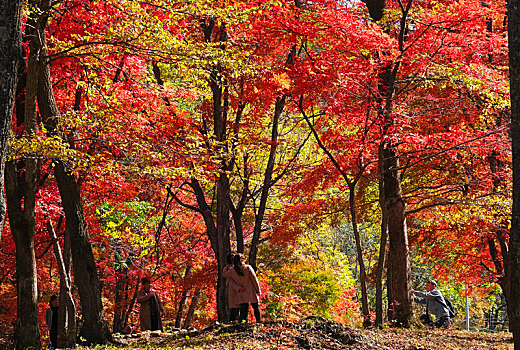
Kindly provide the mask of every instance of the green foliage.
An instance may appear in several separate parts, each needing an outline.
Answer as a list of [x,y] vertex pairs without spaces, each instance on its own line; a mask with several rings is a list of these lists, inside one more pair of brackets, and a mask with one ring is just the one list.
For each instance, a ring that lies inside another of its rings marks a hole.
[[134,252],[138,252],[141,257],[147,255],[154,244],[153,236],[147,235],[143,235],[143,233],[153,229],[157,221],[149,217],[149,213],[153,208],[149,202],[135,201],[119,204],[117,208],[108,202],[103,203],[96,211],[102,229],[102,233],[112,243],[112,247],[117,251],[124,246],[128,250]]
[[297,318],[308,315],[315,315],[327,317],[332,317],[332,309],[341,294],[341,286],[335,278],[334,273],[325,266],[319,264],[307,262],[308,263],[286,265],[281,271],[272,272],[270,271],[266,273],[271,285],[267,306],[265,311],[272,319],[285,318]]

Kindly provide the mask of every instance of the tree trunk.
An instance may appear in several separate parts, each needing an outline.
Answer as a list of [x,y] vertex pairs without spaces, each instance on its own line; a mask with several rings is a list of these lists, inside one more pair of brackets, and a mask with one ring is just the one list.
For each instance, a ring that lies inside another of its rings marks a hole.
[[[502,290],[506,302],[508,319],[512,318],[510,306],[511,302],[510,288],[511,284],[511,262],[509,249],[507,241],[507,237],[508,233],[506,224],[501,222],[501,227],[497,227],[495,230],[495,236],[500,245],[501,258],[499,256],[496,248],[495,239],[491,237],[488,238],[488,245],[492,261],[493,261],[498,279],[498,283]],[[502,166],[501,162],[498,158],[495,150],[488,156],[488,160],[493,180],[493,193],[497,193],[502,180],[500,173]],[[497,123],[497,127],[500,127],[499,123]],[[488,23],[488,31],[490,25]]]
[[63,161],[56,161],[54,169],[66,217],[66,230],[69,230],[71,238],[71,248],[75,280],[80,297],[83,320],[83,324],[80,334],[88,343],[102,344],[107,342],[112,338],[104,316],[104,312],[101,297],[101,289],[87,225],[83,210],[79,187],[73,175]]
[[7,162],[5,170],[6,190],[10,227],[16,247],[16,269],[17,291],[17,314],[15,334],[15,343],[16,349],[24,349],[28,348],[41,349],[38,319],[38,310],[37,306],[38,300],[36,260],[34,250],[34,243],[35,221],[34,211],[36,188],[36,177],[37,165],[35,159],[25,161],[26,167],[23,172],[19,167],[23,166],[24,161],[12,162]]
[[510,291],[511,296],[510,313],[511,317],[510,322],[510,328],[513,332],[514,344],[515,350],[520,350],[520,14],[520,0],[508,0],[508,29],[509,51],[510,83],[511,109],[512,160],[513,172],[513,196],[512,217],[510,237],[511,275],[511,282]]
[[[383,296],[383,276],[386,263],[387,247],[387,220],[388,215],[386,209],[384,197],[384,189],[383,164],[380,160],[378,164],[379,197],[379,202],[381,209],[381,218],[380,241],[378,263],[376,273],[376,316],[375,325],[381,327],[383,324],[384,319]],[[383,159],[383,145],[381,144],[378,150],[378,155],[379,159]]]
[[383,213],[382,217],[381,232],[379,251],[378,263],[376,273],[376,308],[376,316],[375,325],[380,327],[383,325],[384,319],[383,294],[383,280],[384,270],[386,262],[387,248],[387,222],[386,224],[387,219],[385,214]]
[[182,324],[182,319],[184,314],[184,310],[186,305],[189,294],[189,289],[188,291],[187,289],[182,292],[181,299],[180,299],[177,313],[175,321],[175,327],[177,328],[181,328]]
[[386,5],[386,0],[364,0],[369,11],[369,13],[371,17],[374,21],[376,21],[380,20],[383,16],[383,10],[385,9]]
[[198,304],[199,298],[200,298],[201,290],[197,289],[194,294],[192,298],[192,301],[188,310],[186,318],[184,323],[183,326],[184,329],[188,329],[191,325],[191,323],[193,319],[194,313]]
[[[34,250],[35,220],[35,209],[38,179],[39,175],[39,160],[33,155],[28,155],[20,160],[8,162],[5,168],[5,188],[7,196],[7,205],[9,216],[10,227],[16,249],[17,306],[17,315],[15,335],[15,345],[17,349],[34,348],[41,349],[37,310],[37,277],[36,260]],[[30,136],[36,132],[36,113],[35,98],[37,89],[38,65],[38,59],[33,45],[30,46],[29,62],[25,84],[26,94],[23,101],[25,108],[17,111],[16,116],[18,126],[24,124],[24,134]]]
[[122,333],[126,326],[126,321],[125,312],[128,301],[128,293],[129,281],[127,261],[123,256],[121,246],[122,243],[120,239],[116,244],[117,246],[114,253],[114,257],[116,265],[116,276],[115,299],[115,304],[113,322],[113,333]]
[[[185,287],[183,291],[179,305],[177,314],[175,322],[175,327],[177,328],[181,328],[182,324],[182,319],[184,312],[184,308],[185,308],[189,293],[189,289]],[[191,273],[192,267],[188,265],[185,272],[184,279]]]
[[396,151],[392,144],[386,143],[383,147],[384,191],[385,205],[388,215],[388,233],[389,243],[388,268],[391,272],[390,276],[389,285],[393,299],[388,301],[391,306],[391,314],[389,318],[395,325],[402,326],[408,326],[412,314],[411,283],[411,272],[409,259],[408,242],[405,212],[405,202],[401,193],[399,161]]
[[58,316],[58,342],[57,346],[61,348],[71,348],[75,347],[76,341],[76,322],[75,303],[73,299],[71,288],[70,275],[68,271],[61,251],[56,233],[50,220],[47,223],[47,227],[54,249],[60,277],[60,290]]
[[21,27],[22,21],[22,6],[23,2],[20,0],[0,0],[0,190],[0,227],[0,238],[3,230],[6,214],[6,204],[4,194],[4,178],[5,162],[7,145],[15,100],[15,93],[19,76],[22,70],[24,59],[23,60],[22,37]]
[[217,288],[217,300],[219,320],[225,322],[229,320],[229,313],[226,280],[223,276],[223,270],[227,264],[227,256],[231,253],[230,236],[230,207],[229,203],[230,193],[230,187],[229,180],[226,174],[222,172],[217,183],[217,232],[218,252],[217,256],[218,265]]
[[253,236],[250,249],[249,258],[249,263],[256,271],[257,267],[257,260],[258,246],[260,242],[262,227],[266,209],[267,201],[269,194],[275,162],[278,140],[278,126],[281,115],[285,106],[286,96],[284,95],[276,99],[271,136],[271,144],[268,162],[264,174],[264,178],[258,211],[255,216],[255,222]]
[[355,189],[356,183],[349,182],[349,198],[351,219],[353,228],[354,235],[355,239],[357,260],[359,265],[360,281],[362,300],[363,326],[367,327],[371,325],[370,315],[369,314],[368,297],[366,281],[366,270],[363,257],[363,253],[361,244],[361,240],[357,223],[357,216],[355,202]]
[[[230,245],[227,246],[227,250],[222,246],[226,240],[221,235],[219,238],[219,234],[227,234],[227,242],[229,243],[229,228],[227,232],[218,228],[218,222],[222,223],[222,219],[217,219],[217,225],[216,225],[211,208],[208,204],[203,190],[197,179],[192,178],[189,185],[192,188],[198,203],[198,208],[192,208],[201,214],[205,223],[207,235],[210,241],[217,263],[217,286],[216,295],[218,320],[224,322],[228,320],[227,300],[226,295],[225,280],[222,275],[222,272],[227,263],[226,258],[230,251]],[[222,192],[217,196],[217,200],[222,195]],[[227,217],[229,219],[229,211]],[[224,252],[225,256],[221,256]],[[228,222],[228,229],[229,227],[229,221]]]
[[[89,234],[83,210],[79,185],[76,181],[74,175],[63,161],[59,160],[55,162],[54,171],[66,217],[66,230],[71,239],[71,250],[75,280],[80,297],[83,320],[83,325],[80,333],[88,343],[104,344],[112,338],[104,316],[103,306],[101,300],[101,288],[97,272]],[[57,128],[60,117],[60,113],[56,103],[53,91],[49,65],[45,62],[40,61],[37,98],[39,110],[43,121],[50,134],[61,134]],[[39,17],[41,32],[38,40],[33,40],[38,47],[39,57],[47,57],[44,29],[46,21]],[[43,17],[49,8],[43,7]]]

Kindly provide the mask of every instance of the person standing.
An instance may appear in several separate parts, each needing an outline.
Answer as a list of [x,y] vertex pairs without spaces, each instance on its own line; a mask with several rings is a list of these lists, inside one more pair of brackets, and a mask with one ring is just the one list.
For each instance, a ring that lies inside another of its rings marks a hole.
[[147,277],[143,277],[141,280],[142,288],[137,295],[137,301],[141,304],[140,313],[140,323],[142,331],[149,330],[155,331],[163,329],[162,325],[161,314],[164,313],[164,309],[163,304],[155,290],[151,288],[151,280]]
[[[233,278],[227,276],[227,282],[228,304],[230,311],[230,320],[231,322],[236,320],[239,314],[240,306],[238,299],[238,293],[242,286],[237,283]],[[228,272],[234,268],[233,259],[235,254],[229,254],[227,257],[227,264],[224,268],[223,273],[224,276],[229,275]]]
[[250,265],[244,264],[245,259],[242,254],[236,254],[233,259],[233,269],[225,270],[223,274],[225,278],[230,278],[239,285],[241,286],[238,291],[237,296],[237,300],[240,305],[240,312],[239,321],[247,321],[249,306],[251,303],[257,323],[261,321],[261,315],[259,305],[260,296],[261,292],[257,277],[253,269]]
[[58,310],[59,306],[58,303],[58,299],[56,295],[51,295],[49,302],[49,307],[46,311],[45,319],[49,333],[50,348],[57,348],[58,328]]
[[[441,291],[437,289],[437,281],[431,280],[426,283],[426,292],[412,291],[414,295],[414,300],[418,303],[426,305],[426,313],[420,317],[421,322],[429,327],[444,328],[449,328],[451,325],[450,315],[449,310]],[[435,315],[435,322],[432,322],[431,315]]]

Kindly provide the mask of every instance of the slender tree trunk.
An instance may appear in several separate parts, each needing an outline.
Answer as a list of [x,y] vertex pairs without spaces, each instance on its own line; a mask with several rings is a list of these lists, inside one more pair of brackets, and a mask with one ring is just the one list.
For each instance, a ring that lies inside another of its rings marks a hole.
[[382,326],[384,321],[383,293],[383,280],[384,270],[386,262],[387,248],[387,219],[385,214],[383,213],[382,217],[380,242],[379,251],[378,263],[376,273],[376,314],[376,318],[375,322],[376,326]]
[[71,289],[70,276],[65,263],[56,233],[50,219],[47,223],[47,227],[54,249],[56,259],[60,276],[60,290],[58,316],[58,342],[57,346],[61,348],[71,348],[75,347],[76,341],[76,323],[75,302],[74,302]]
[[184,329],[188,329],[191,325],[191,323],[193,319],[194,313],[198,304],[199,298],[200,298],[201,290],[197,289],[194,294],[192,298],[192,301],[188,310],[186,318],[184,323],[183,326]]
[[121,246],[122,241],[118,241],[114,254],[115,261],[117,265],[116,270],[115,305],[113,323],[113,333],[122,333],[126,326],[125,310],[128,302],[128,290],[129,280],[127,262],[123,257]]
[[249,193],[248,195],[249,187],[249,173],[247,167],[247,158],[248,157],[244,156],[244,178],[243,187],[239,202],[235,208],[230,197],[230,208],[232,215],[236,238],[237,253],[244,254],[244,237],[242,221],[243,217],[243,213],[247,202],[249,198]]
[[[383,276],[386,263],[387,247],[387,221],[388,215],[386,209],[384,197],[384,187],[383,164],[380,160],[378,164],[379,196],[379,202],[381,209],[381,218],[380,241],[378,263],[376,273],[376,316],[375,325],[381,327],[383,324],[384,319],[383,296]],[[381,144],[378,150],[378,155],[379,159],[383,159],[383,148]]]
[[[401,181],[399,167],[399,158],[397,146],[389,140],[383,140],[381,144],[378,159],[383,178],[383,186],[384,200],[382,211],[387,213],[386,220],[389,243],[387,273],[387,287],[389,311],[389,318],[396,326],[408,326],[413,313],[411,291],[411,272],[409,259],[408,240],[406,224],[405,202],[401,192]],[[396,81],[400,66],[400,60],[384,63],[380,77],[378,89],[378,115],[383,127],[383,136],[388,136],[389,131],[394,122],[394,117],[392,113]],[[405,48],[405,43],[408,17],[413,1],[409,0],[405,6],[401,6],[400,30],[398,38],[399,49],[402,53]],[[385,1],[376,0],[371,2],[376,3],[377,7],[383,9],[386,5]],[[377,13],[370,11],[374,21],[379,19]]]
[[184,313],[184,309],[185,309],[189,294],[189,289],[188,291],[187,289],[182,292],[181,299],[180,299],[177,313],[175,321],[175,327],[177,328],[181,328],[182,324],[182,320]]
[[[500,245],[500,258],[498,255],[494,238],[488,238],[488,245],[491,258],[495,266],[496,273],[498,276],[498,282],[503,292],[507,307],[508,320],[512,318],[510,306],[511,302],[510,288],[511,284],[511,262],[509,248],[507,242],[507,229],[504,224],[500,223],[502,226],[495,229],[495,236]],[[493,180],[493,193],[497,193],[499,187],[502,181],[500,174],[500,170],[502,167],[500,160],[498,159],[496,151],[493,150],[491,154],[488,156],[488,160]]]
[[[179,305],[177,314],[175,322],[175,327],[177,328],[181,328],[183,315],[184,313],[184,308],[185,308],[189,293],[189,289],[185,287],[181,296],[181,300],[179,301]],[[185,272],[184,279],[191,273],[192,267],[188,265]]]
[[368,295],[366,281],[366,270],[364,262],[360,235],[357,223],[357,217],[355,201],[355,183],[349,182],[349,199],[351,219],[352,223],[355,240],[356,247],[357,259],[359,266],[361,294],[362,296],[362,311],[364,319],[363,322],[363,326],[367,327],[371,325],[368,302]]
[[258,211],[255,217],[255,222],[253,236],[250,249],[249,258],[249,263],[256,271],[257,267],[257,259],[258,247],[260,242],[262,227],[266,209],[267,201],[269,194],[275,162],[278,142],[278,127],[281,115],[285,106],[286,96],[284,95],[276,99],[275,108],[272,125],[270,150],[268,162],[264,174],[264,178]]
[[510,292],[511,296],[510,313],[510,328],[513,333],[515,350],[520,350],[520,0],[508,0],[508,29],[509,51],[510,83],[511,109],[512,160],[513,170],[513,196],[512,217],[510,237],[511,275],[511,281]]
[[0,0],[0,108],[0,210],[0,238],[3,230],[6,214],[6,204],[4,194],[4,174],[6,153],[7,145],[15,100],[15,92],[17,87],[18,79],[21,74],[23,66],[22,31],[22,6],[23,2],[20,0]]

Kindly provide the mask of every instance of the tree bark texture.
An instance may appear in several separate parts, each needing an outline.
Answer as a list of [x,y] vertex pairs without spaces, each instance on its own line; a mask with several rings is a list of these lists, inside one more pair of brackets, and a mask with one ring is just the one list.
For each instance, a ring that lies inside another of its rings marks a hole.
[[38,310],[37,306],[38,300],[36,260],[34,250],[35,216],[36,173],[37,167],[36,160],[32,159],[26,161],[17,161],[7,162],[5,169],[6,189],[10,227],[16,249],[17,309],[17,315],[15,333],[15,349],[24,349],[28,348],[41,349],[38,319]]
[[[382,192],[384,196],[382,211],[384,220],[386,215],[386,224],[389,242],[387,270],[387,284],[389,318],[395,326],[408,326],[413,313],[411,291],[411,271],[409,259],[408,240],[406,225],[405,201],[402,195],[399,165],[399,156],[397,146],[392,142],[391,128],[394,123],[393,106],[395,95],[397,77],[401,62],[398,60],[394,62],[384,62],[380,76],[377,101],[379,106],[378,115],[379,119],[382,124],[383,132],[378,158],[379,165],[382,176]],[[409,0],[405,8],[403,8],[400,23],[400,31],[398,39],[400,51],[404,51],[405,32],[407,28],[407,19],[413,1]]]
[[71,248],[75,281],[79,291],[83,320],[83,324],[80,334],[88,343],[102,344],[107,342],[112,338],[105,317],[101,297],[101,288],[86,221],[83,210],[79,186],[76,181],[73,173],[68,169],[63,161],[57,161],[54,168],[60,194],[66,217],[66,230],[69,230],[71,238]]
[[388,261],[388,269],[391,270],[389,285],[393,299],[388,301],[390,306],[391,312],[389,319],[395,324],[399,326],[408,326],[412,314],[411,281],[411,271],[409,259],[408,240],[406,224],[405,207],[405,202],[402,196],[400,180],[399,161],[397,153],[394,147],[390,143],[386,143],[383,148],[384,180],[383,178],[384,186],[385,206],[388,214],[387,223],[389,244]]
[[386,5],[386,0],[364,0],[369,11],[370,17],[375,21],[376,21],[380,20],[383,16],[383,10],[385,9]]
[[0,237],[3,230],[6,214],[6,204],[3,190],[4,188],[4,172],[7,144],[15,100],[15,93],[18,80],[24,64],[22,45],[22,6],[23,2],[20,0],[0,0],[0,189],[3,189],[0,193]]
[[509,52],[510,84],[511,108],[512,161],[513,171],[513,194],[512,217],[510,236],[511,278],[510,294],[511,296],[511,305],[507,306],[511,308],[510,328],[513,334],[515,350],[520,350],[520,0],[508,0],[508,30]]
[[[5,167],[5,185],[11,232],[15,243],[16,252],[17,304],[17,316],[15,334],[15,345],[17,349],[24,349],[29,347],[39,349],[41,345],[37,313],[37,278],[36,261],[34,249],[35,221],[35,206],[39,173],[39,160],[33,155],[28,154],[21,159],[8,162]],[[36,116],[35,98],[37,87],[37,58],[30,54],[28,59],[29,65],[25,82],[25,92],[24,101],[19,101],[26,107],[16,111],[17,125],[24,125],[23,134],[31,136],[36,130],[35,120]],[[31,46],[31,52],[35,51]]]

